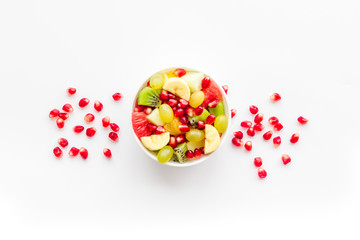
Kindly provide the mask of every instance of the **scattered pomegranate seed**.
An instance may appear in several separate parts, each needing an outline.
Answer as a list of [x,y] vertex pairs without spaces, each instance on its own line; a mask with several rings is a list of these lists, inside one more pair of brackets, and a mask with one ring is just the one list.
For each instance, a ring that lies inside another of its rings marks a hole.
[[267,173],[264,169],[260,167],[259,169],[258,167],[258,174],[259,178],[263,179],[266,178],[267,174]]
[[203,110],[204,110],[202,106],[201,105],[199,106],[198,107],[194,109],[194,112],[196,116],[200,116],[203,112]]
[[55,147],[53,150],[53,155],[54,153],[55,157],[60,158],[63,156],[63,152],[62,151],[59,147]]
[[252,149],[252,142],[251,141],[247,141],[244,146],[247,151],[251,151]]
[[257,114],[258,112],[258,107],[254,106],[255,105],[250,105],[249,107],[249,111],[253,114]]
[[194,116],[195,112],[194,114],[194,109],[192,107],[188,107],[185,109],[186,115],[188,115],[190,117]]
[[205,122],[200,120],[201,121],[198,121],[197,125],[198,123],[198,128],[199,130],[203,130],[205,127]]
[[254,120],[255,123],[259,123],[262,122],[263,118],[264,115],[261,113],[257,113],[259,114],[255,115]]
[[122,96],[122,94],[117,92],[118,93],[114,93],[112,96],[114,100],[114,101],[118,101],[121,100]]
[[291,159],[289,155],[285,154],[283,154],[282,157],[283,164],[286,165],[291,162]]
[[56,123],[58,128],[60,128],[60,129],[64,127],[64,120],[61,118],[57,118]]
[[69,155],[72,157],[77,156],[79,152],[79,149],[75,147],[72,147],[69,152]]
[[84,120],[89,123],[93,121],[94,121],[95,117],[93,114],[89,113],[84,116]]
[[155,134],[161,134],[166,132],[165,128],[162,126],[157,126],[157,128],[155,130]]
[[73,108],[71,104],[65,104],[62,109],[66,112],[70,113],[73,112]]
[[170,107],[175,107],[178,103],[179,102],[175,99],[169,99],[167,103]]
[[58,109],[54,109],[50,111],[49,116],[51,118],[55,118],[59,116],[60,111]]
[[262,163],[262,158],[260,157],[255,157],[254,160],[254,165],[257,167],[261,167],[263,162]]
[[180,134],[182,135],[178,135],[176,138],[177,143],[180,144],[186,142],[186,139],[184,134]]
[[272,136],[273,132],[272,134],[272,131],[267,131],[269,132],[264,133],[263,137],[265,140],[269,140]]
[[113,141],[115,142],[118,141],[118,134],[114,132],[110,132],[109,134],[109,138]]
[[151,107],[147,107],[144,109],[144,113],[148,114],[147,115],[151,114],[152,110],[152,108]]
[[203,78],[205,79],[202,80],[202,87],[203,89],[207,88],[210,84],[210,77],[207,76]]
[[268,121],[271,125],[275,125],[275,124],[279,123],[279,119],[277,117],[273,116],[271,117],[270,117]]
[[147,126],[147,129],[152,132],[154,132],[156,130],[157,126],[151,123],[150,122]]
[[186,132],[190,131],[190,127],[188,125],[182,124],[178,126],[178,129],[182,132]]
[[74,126],[73,131],[76,133],[81,133],[84,129],[84,127],[80,125],[76,125],[78,126]]
[[176,96],[174,94],[170,93],[168,93],[168,98],[171,99],[176,99]]
[[102,124],[104,128],[105,126],[105,128],[109,126],[110,124],[110,117],[107,116],[102,119]]
[[225,93],[227,94],[228,92],[228,85],[223,85],[222,87]]
[[279,136],[275,137],[273,139],[274,146],[277,147],[281,144],[281,137]]
[[236,115],[237,111],[236,109],[231,109],[231,118],[232,118]]
[[247,135],[253,137],[255,134],[254,128],[253,127],[249,127],[251,128],[248,128],[247,133]]
[[180,116],[179,119],[180,122],[184,124],[188,124],[189,122],[188,118],[185,116]]
[[241,147],[243,144],[243,142],[240,138],[234,137],[232,140],[233,145],[238,146],[236,147]]
[[208,107],[213,108],[214,108],[218,105],[219,101],[218,99],[215,99],[211,101],[208,105]]
[[275,93],[271,95],[270,98],[271,101],[276,102],[280,100],[281,100],[281,96],[277,93]]
[[118,132],[120,130],[119,126],[115,123],[111,123],[110,126],[110,127],[114,132]]
[[233,133],[234,136],[240,139],[244,138],[243,137],[243,133],[241,131],[237,131]]
[[186,74],[186,70],[182,68],[178,68],[174,70],[174,74],[179,77],[181,77],[185,75]]
[[86,158],[87,160],[88,154],[88,150],[86,148],[82,147],[83,148],[80,148],[79,152],[81,157],[85,160]]
[[160,94],[159,99],[162,101],[167,101],[169,99],[168,92],[166,90],[162,90]]
[[94,136],[96,132],[96,128],[95,127],[91,127],[87,129],[86,130],[86,135],[89,137],[93,137]]
[[196,158],[200,158],[201,156],[201,150],[199,149],[195,149],[194,152],[194,157]]
[[298,116],[298,121],[299,123],[304,125],[304,123],[305,125],[308,121],[309,120],[301,116],[299,118]]
[[294,133],[291,137],[290,141],[291,143],[295,143],[298,142],[299,138],[299,134],[298,133]]
[[241,121],[241,125],[240,123],[241,127],[246,128],[250,128],[252,125],[253,124],[249,121],[243,121],[242,123]]
[[70,96],[75,94],[76,92],[76,88],[73,88],[71,87],[67,89],[67,94]]
[[111,158],[112,156],[111,150],[107,148],[104,148],[103,151],[104,156],[108,158]]
[[69,114],[68,113],[60,112],[59,115],[59,117],[63,119],[64,120],[68,119],[69,118]]
[[263,130],[264,130],[265,126],[263,124],[259,123],[258,123],[254,125],[254,130],[259,131],[259,132]]
[[279,131],[283,129],[283,125],[280,123],[278,123],[274,125],[274,129],[275,131]]
[[61,139],[58,139],[58,143],[61,147],[65,148],[68,144],[68,143],[67,139],[63,138],[59,138]]
[[194,152],[192,150],[188,150],[188,152],[187,150],[185,154],[188,159],[190,159],[194,158]]
[[136,106],[134,110],[136,112],[143,112],[144,110],[144,106]]
[[211,114],[207,117],[206,122],[206,124],[210,124],[209,125],[213,124],[216,118],[217,117],[213,114]]
[[174,113],[175,117],[179,117],[184,115],[185,114],[185,110],[182,108],[178,108]]
[[177,142],[175,136],[171,136],[168,145],[169,143],[169,147],[170,146],[173,148],[177,147]]
[[79,107],[83,108],[84,107],[88,105],[90,101],[88,98],[82,98],[79,102]]
[[99,112],[103,109],[103,105],[100,101],[96,100],[94,103],[94,109],[98,112]]

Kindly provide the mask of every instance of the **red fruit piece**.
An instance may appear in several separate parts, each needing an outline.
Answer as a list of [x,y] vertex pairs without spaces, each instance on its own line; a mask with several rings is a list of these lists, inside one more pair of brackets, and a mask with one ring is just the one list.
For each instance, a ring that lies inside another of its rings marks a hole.
[[114,100],[114,101],[118,101],[121,100],[122,96],[122,94],[117,92],[112,95],[112,96]]
[[282,157],[283,164],[286,165],[291,162],[291,159],[289,155],[285,154],[283,154]]
[[180,122],[184,124],[188,124],[189,122],[188,118],[185,116],[180,116],[179,119]]
[[53,155],[54,153],[55,157],[60,158],[63,156],[63,152],[62,151],[59,147],[55,147],[53,150]]
[[188,115],[190,117],[194,116],[195,112],[194,114],[194,109],[192,107],[188,107],[185,109],[186,115]]
[[208,87],[201,90],[204,92],[205,96],[205,98],[202,104],[203,107],[206,108],[207,108],[209,103],[214,100],[217,99],[218,101],[222,101],[223,99],[222,93],[218,85],[212,80],[210,80],[210,83]]
[[102,119],[102,123],[103,127],[108,127],[110,124],[110,117],[107,116]]
[[89,123],[93,121],[94,121],[95,117],[93,114],[89,113],[84,116],[84,120]]
[[160,94],[159,99],[163,101],[167,101],[169,99],[168,92],[166,90],[162,90]]
[[250,105],[249,107],[249,111],[253,114],[257,114],[258,112],[258,107],[254,106],[255,105]]
[[76,133],[81,133],[84,129],[84,127],[80,125],[76,125],[78,126],[74,126],[73,131]]
[[145,108],[144,106],[136,106],[134,110],[136,112],[143,112]]
[[175,110],[177,111],[174,112],[175,117],[179,117],[184,115],[185,114],[185,110],[183,108],[179,108]]
[[197,125],[198,123],[198,127],[196,127],[200,130],[206,129],[205,128],[205,122],[200,120],[201,121],[198,121]]
[[270,117],[268,121],[271,125],[275,125],[275,124],[279,123],[279,119],[277,117],[273,116],[271,117]]
[[184,134],[180,135],[179,134],[176,138],[177,143],[180,144],[186,142],[186,139]]
[[228,87],[229,89],[228,85],[223,85],[222,87],[225,93],[227,94],[228,92]]
[[168,92],[168,98],[171,99],[176,99],[176,96],[173,94]]
[[79,149],[75,147],[72,147],[69,152],[69,155],[72,157],[77,156],[79,152]]
[[71,87],[67,89],[67,94],[70,96],[75,94],[76,92],[76,88],[73,88]]
[[295,143],[298,142],[299,138],[299,134],[298,133],[294,133],[291,137],[290,141],[291,143]]
[[49,116],[51,118],[55,118],[59,116],[60,111],[58,109],[54,109],[50,111]]
[[281,137],[279,136],[273,138],[273,143],[275,147],[278,147],[281,143]]
[[68,144],[68,143],[67,139],[63,138],[59,138],[61,139],[58,139],[58,143],[61,147],[65,148]]
[[272,131],[267,131],[269,132],[264,133],[263,137],[265,140],[269,140],[272,136],[273,132],[272,134]]
[[148,114],[147,115],[151,114],[152,110],[152,108],[151,107],[147,107],[144,109],[144,113]]
[[114,132],[110,132],[109,134],[109,138],[113,141],[115,142],[118,141],[118,134]]
[[247,151],[251,151],[252,149],[252,142],[251,141],[247,141],[244,146]]
[[242,139],[243,137],[243,133],[240,131],[236,131],[238,132],[234,132],[233,135],[237,138]]
[[64,120],[68,119],[69,118],[69,114],[68,113],[60,112],[59,115],[59,117],[63,119]]
[[304,123],[305,125],[308,121],[309,120],[301,116],[299,118],[298,116],[298,121],[299,123],[304,125]]
[[62,109],[66,112],[70,113],[73,112],[73,108],[71,104],[65,104]]
[[111,150],[107,148],[104,148],[103,151],[104,156],[108,158],[111,158],[112,156]]
[[147,118],[146,120],[147,115],[143,112],[133,112],[132,115],[132,123],[133,129],[136,135],[139,139],[142,137],[146,136],[150,136],[152,133],[153,132],[149,130],[147,126],[149,125]]
[[115,123],[110,123],[110,127],[114,132],[118,132],[120,130],[119,126]]
[[255,131],[259,131],[259,132],[263,130],[265,127],[263,124],[259,123],[258,123],[254,125],[254,129]]
[[241,122],[240,126],[244,128],[250,128],[252,125],[253,124],[249,121],[245,121]]
[[276,102],[280,100],[281,100],[281,98],[280,94],[276,93],[275,93],[271,95],[270,98],[271,101]]
[[260,167],[259,169],[258,167],[258,174],[259,178],[263,179],[266,178],[267,174],[267,173],[264,169]]
[[264,115],[261,113],[257,113],[259,114],[255,115],[254,120],[255,123],[259,123],[262,122],[263,118]]
[[247,133],[247,135],[253,137],[255,134],[254,128],[253,127],[249,127],[251,128],[248,128]]
[[194,158],[194,152],[192,150],[188,150],[188,152],[187,150],[185,154],[188,159],[190,159]]
[[187,108],[185,107],[189,106],[189,101],[188,101],[184,99],[180,99],[179,101],[181,105],[182,108]]
[[90,101],[88,98],[83,98],[81,99],[80,99],[79,103],[79,107],[83,108],[84,107],[88,105]]
[[206,122],[206,124],[210,124],[209,125],[213,124],[216,118],[216,116],[212,114],[211,114],[207,117]]
[[212,101],[208,103],[208,107],[213,108],[214,108],[218,105],[219,101],[218,99],[216,99],[212,100]]
[[283,129],[283,125],[280,123],[278,123],[274,125],[274,129],[275,131],[279,131]]
[[186,132],[190,131],[190,127],[189,126],[184,124],[180,124],[178,127],[178,129],[182,132]]
[[81,157],[85,160],[86,158],[87,160],[88,154],[88,150],[86,148],[82,147],[83,148],[80,148],[79,152]]
[[182,68],[178,68],[174,70],[174,74],[179,77],[181,77],[185,75],[186,74],[186,70]]
[[237,111],[236,109],[231,109],[231,118],[232,118],[236,115]]
[[234,137],[232,140],[233,145],[238,146],[236,147],[241,147],[243,144],[243,142],[240,138]]
[[202,80],[202,88],[204,89],[208,87],[209,87],[210,83],[210,77],[207,76],[203,78],[205,79]]
[[99,112],[103,109],[103,105],[100,101],[96,100],[94,103],[94,109],[98,112]]
[[156,132],[155,131],[157,127],[157,126],[151,123],[150,122],[147,126],[147,129],[152,132]]
[[86,129],[86,135],[89,137],[93,137],[94,136],[96,132],[96,128],[95,127],[91,127],[91,128]]
[[202,154],[206,154],[204,152],[204,147],[201,147],[200,150]]
[[194,152],[194,157],[196,158],[200,158],[201,156],[201,150],[199,149],[195,149]]
[[167,103],[170,107],[175,107],[178,103],[179,102],[175,99],[169,99]]
[[263,162],[262,163],[262,158],[260,157],[255,157],[254,160],[254,165],[257,167],[261,167]]
[[61,118],[57,118],[56,123],[58,128],[60,128],[60,129],[64,127],[64,120]]
[[198,107],[194,109],[194,112],[196,116],[200,116],[203,112],[204,109],[201,105],[199,106]]
[[171,136],[168,144],[170,146],[173,148],[176,148],[177,146],[177,142],[175,136]]
[[166,132],[164,127],[162,126],[157,126],[157,128],[155,130],[155,134],[161,134]]

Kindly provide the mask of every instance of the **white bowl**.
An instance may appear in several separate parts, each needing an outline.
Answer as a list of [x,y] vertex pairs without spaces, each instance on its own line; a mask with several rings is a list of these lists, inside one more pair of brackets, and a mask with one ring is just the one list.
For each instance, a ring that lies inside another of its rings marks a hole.
[[[231,121],[231,113],[230,109],[228,105],[228,101],[227,96],[224,91],[222,87],[220,86],[215,82],[218,86],[222,94],[223,98],[224,110],[226,118],[227,116],[228,122],[228,126],[225,132],[221,135],[221,139],[219,147],[213,152],[209,154],[205,155],[204,155],[199,159],[195,159],[189,160],[184,163],[182,163],[174,162],[170,161],[164,164],[165,165],[176,167],[184,167],[193,166],[201,163],[208,159],[211,155],[220,149],[227,136],[229,131],[230,131]],[[137,143],[142,150],[152,159],[160,164],[163,164],[158,162],[157,157],[155,153],[145,148],[132,129],[133,136],[135,137]],[[140,87],[134,99],[132,107],[132,111],[133,113],[136,103],[136,99],[137,99],[140,92],[147,84],[148,79],[146,79],[142,85]],[[168,68],[161,71],[166,71],[168,70],[175,69],[177,68]],[[196,71],[196,70],[189,68],[183,68],[185,69],[192,70]],[[130,117],[132,120],[132,115]],[[132,124],[131,125],[133,128]]]

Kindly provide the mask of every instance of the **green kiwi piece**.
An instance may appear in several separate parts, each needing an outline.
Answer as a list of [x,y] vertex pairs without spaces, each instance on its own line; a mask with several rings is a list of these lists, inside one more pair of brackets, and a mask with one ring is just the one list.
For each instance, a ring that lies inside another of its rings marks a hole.
[[222,101],[220,101],[215,108],[209,108],[210,115],[211,114],[212,114],[216,116],[216,117],[220,115],[224,115],[225,114],[224,111],[224,106]]
[[204,109],[202,114],[199,116],[197,116],[198,121],[206,121],[207,117],[211,114],[205,109]]
[[138,105],[150,106],[151,107],[156,107],[160,105],[160,101],[159,97],[160,93],[160,90],[156,90],[152,88],[148,87],[143,88],[139,94],[138,101]]
[[175,148],[174,147],[174,152],[176,156],[179,163],[184,163],[187,159],[185,154],[187,150],[188,150],[187,145],[186,143],[183,143],[179,145]]

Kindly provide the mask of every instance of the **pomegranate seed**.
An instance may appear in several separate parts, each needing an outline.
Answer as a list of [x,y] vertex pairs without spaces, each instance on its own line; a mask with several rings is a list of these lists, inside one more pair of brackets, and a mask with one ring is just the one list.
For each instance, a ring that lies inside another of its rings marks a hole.
[[195,149],[194,152],[194,157],[196,158],[200,158],[201,156],[201,150],[199,149]]
[[185,116],[180,116],[179,119],[180,122],[184,124],[188,124],[189,122],[188,118]]
[[241,147],[243,144],[243,142],[240,138],[234,137],[232,140],[233,145],[238,146],[236,147]]
[[64,127],[64,120],[61,118],[57,118],[56,123],[58,128],[60,128],[60,129]]
[[89,123],[93,121],[94,121],[95,117],[93,114],[89,113],[84,116],[84,120]]
[[195,112],[194,114],[194,109],[190,107],[188,107],[185,109],[186,115],[188,115],[190,117],[194,116]]
[[241,127],[246,128],[250,128],[252,125],[253,124],[249,121],[243,121],[242,123],[241,121],[241,125],[240,123]]
[[68,113],[60,112],[59,115],[59,117],[63,119],[64,120],[68,119],[69,118],[69,114]]
[[260,167],[259,169],[258,167],[258,174],[259,178],[263,179],[266,178],[267,174],[267,173],[264,169]]
[[179,102],[175,99],[169,99],[167,103],[170,107],[175,107],[178,103]]
[[204,147],[201,147],[200,150],[202,154],[206,154],[204,152]]
[[182,108],[178,108],[174,113],[175,117],[179,117],[184,115],[185,114],[185,110]]
[[85,160],[86,158],[87,160],[88,154],[88,150],[86,148],[82,147],[83,148],[80,148],[79,152],[81,157]]
[[147,115],[151,114],[152,110],[152,108],[151,107],[147,107],[144,109],[144,113],[148,114]]
[[118,101],[121,100],[122,96],[122,94],[117,92],[112,95],[112,96],[114,100],[114,101]]
[[263,124],[259,123],[258,123],[254,125],[254,130],[259,131],[259,132],[263,130],[265,127]]
[[174,94],[170,93],[168,93],[168,98],[171,99],[176,99],[176,96]]
[[67,89],[67,94],[70,96],[75,94],[76,92],[76,88],[73,88],[71,87]]
[[168,145],[169,143],[169,147],[170,146],[173,148],[177,147],[177,142],[175,136],[171,136]]
[[156,130],[157,126],[151,123],[150,122],[147,126],[147,129],[152,132],[154,132]]
[[79,149],[75,147],[72,147],[69,152],[69,155],[72,157],[77,156],[79,152]]
[[294,133],[291,137],[290,141],[291,143],[295,143],[298,142],[299,138],[299,134],[298,133]]
[[188,101],[184,99],[180,99],[179,101],[181,105],[182,108],[187,108],[185,107],[189,106],[189,101]]
[[222,87],[225,93],[227,94],[228,92],[228,85],[223,85]]
[[53,150],[53,155],[54,153],[55,157],[60,158],[63,156],[63,152],[62,151],[59,147],[55,147]]
[[93,137],[94,136],[96,132],[96,128],[95,127],[91,127],[91,128],[86,129],[86,135],[89,137]]
[[182,68],[178,68],[174,70],[174,74],[179,77],[181,77],[185,75],[186,74],[186,70]]
[[194,109],[194,112],[196,116],[200,116],[203,112],[203,110],[204,110],[202,106],[201,105],[199,106],[198,107]]
[[105,126],[105,128],[109,126],[110,124],[110,117],[107,116],[102,119],[102,124],[104,128]]
[[58,143],[61,147],[65,148],[68,144],[68,141],[64,138],[60,138],[59,140],[58,138]]
[[136,112],[143,112],[144,110],[144,106],[136,106],[134,110]]
[[188,125],[182,124],[178,126],[178,129],[182,132],[186,132],[190,131],[190,127]]
[[252,149],[252,142],[251,141],[247,141],[244,146],[247,151],[251,151]]
[[111,158],[112,156],[111,150],[107,148],[104,148],[103,151],[104,156],[108,158]]
[[291,159],[289,155],[285,154],[283,154],[282,157],[283,164],[286,165],[291,162]]
[[272,136],[273,132],[272,134],[272,131],[267,131],[269,132],[264,133],[263,137],[265,140],[269,140]]
[[277,147],[281,144],[281,137],[279,136],[275,137],[273,139],[274,146]]
[[273,116],[271,117],[270,117],[268,121],[271,125],[275,125],[275,124],[279,123],[279,119],[277,117]]
[[271,95],[270,98],[271,101],[276,102],[280,100],[281,100],[281,96],[277,93],[275,93]]
[[149,80],[147,83],[147,87],[151,87],[150,82]]
[[110,132],[109,134],[109,138],[113,141],[115,142],[118,141],[118,134],[114,132]]
[[175,106],[178,108],[182,108],[181,104],[179,103]]
[[162,126],[157,126],[157,128],[155,130],[155,134],[161,134],[166,132],[164,127]]
[[79,102],[79,107],[83,108],[84,107],[88,105],[90,101],[88,98],[82,98]]
[[259,123],[263,121],[263,116],[265,116],[261,113],[257,113],[259,114],[255,115],[254,120],[255,123]]
[[219,101],[218,99],[215,99],[211,101],[208,105],[208,107],[213,108],[214,108],[218,105]]
[[55,118],[59,116],[60,111],[58,109],[54,109],[50,111],[49,116],[51,118]]
[[243,137],[243,133],[240,131],[236,131],[238,132],[234,132],[233,135],[237,138],[242,139]]
[[212,114],[211,114],[207,117],[206,122],[206,124],[210,124],[209,125],[213,124],[216,118],[216,116]]
[[247,135],[253,137],[255,134],[254,128],[253,127],[249,127],[251,128],[248,128],[247,133]]
[[169,99],[168,92],[166,90],[162,90],[160,94],[159,99],[163,101],[167,101]]
[[172,108],[172,109],[174,113],[177,109],[177,107],[175,106],[173,107]]
[[210,77],[206,76],[202,81],[202,87],[203,89],[207,88],[210,84]]
[[205,129],[205,122],[200,120],[201,121],[198,121],[197,125],[198,123],[198,129],[200,130]]
[[192,150],[188,150],[188,152],[187,150],[185,154],[188,159],[190,159],[194,158],[194,152]]
[[71,104],[65,104],[62,109],[66,112],[70,113],[73,112],[73,108]]
[[236,115],[237,111],[236,109],[231,109],[231,118],[232,118]]
[[254,160],[254,165],[257,167],[261,167],[262,165],[262,158],[260,157],[255,157]]
[[249,107],[249,111],[253,114],[257,114],[258,112],[258,107],[254,106],[255,105],[250,105]]
[[280,123],[278,123],[274,125],[274,129],[275,131],[279,131],[283,129],[283,125]]
[[179,134],[176,138],[177,143],[180,144],[186,142],[186,139],[184,134],[180,135]]
[[299,118],[298,116],[298,121],[299,123],[304,125],[304,123],[305,125],[308,121],[309,120],[301,116]]
[[111,123],[110,126],[110,127],[114,132],[118,132],[120,130],[119,126],[115,123]]
[[99,112],[103,109],[103,105],[100,101],[96,100],[94,103],[94,109],[98,112]]
[[73,131],[76,133],[81,133],[84,129],[84,127],[80,125],[76,125],[78,126],[74,126]]

